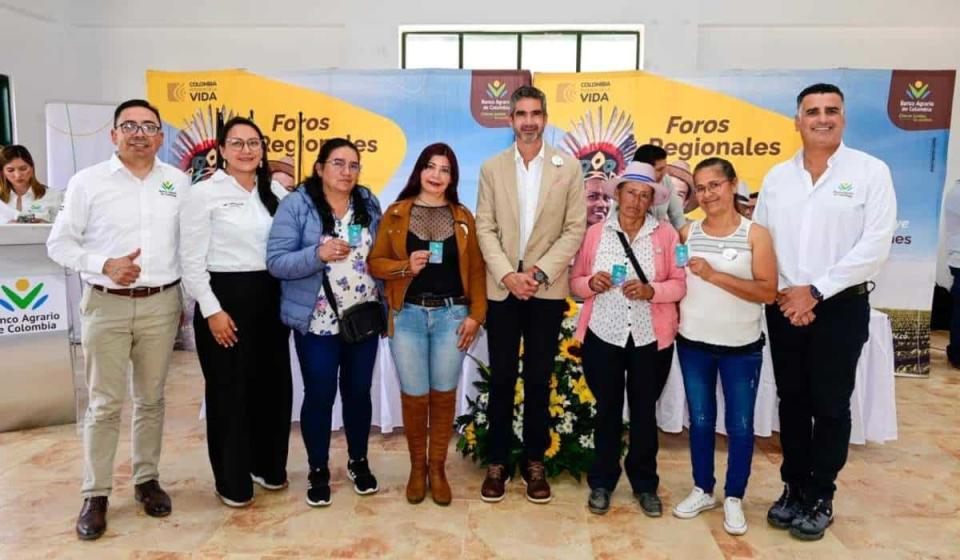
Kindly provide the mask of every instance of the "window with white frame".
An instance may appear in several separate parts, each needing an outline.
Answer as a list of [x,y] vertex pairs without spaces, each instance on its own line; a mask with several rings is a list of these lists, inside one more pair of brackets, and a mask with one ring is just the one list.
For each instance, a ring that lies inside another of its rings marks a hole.
[[400,26],[400,68],[505,69],[523,69],[538,72],[563,72],[637,70],[643,68],[643,25],[597,26],[580,26],[569,28],[556,28],[541,26],[514,26],[485,25],[481,26]]

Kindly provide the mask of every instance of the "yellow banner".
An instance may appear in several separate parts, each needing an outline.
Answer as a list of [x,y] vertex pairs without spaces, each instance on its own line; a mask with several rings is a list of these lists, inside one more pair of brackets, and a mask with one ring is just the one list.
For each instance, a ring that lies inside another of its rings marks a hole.
[[[192,170],[195,179],[215,162],[216,112],[224,111],[224,121],[233,116],[252,116],[267,138],[268,159],[275,173],[286,174],[296,183],[312,174],[320,146],[329,138],[346,137],[355,143],[361,153],[363,169],[362,182],[378,193],[397,170],[406,153],[406,138],[401,128],[390,119],[319,92],[238,70],[171,72],[147,71],[147,97],[160,111],[164,121],[181,130],[172,147],[182,168]],[[298,132],[301,128],[299,112],[303,112],[302,150]],[[298,157],[300,162],[300,176],[296,178]]]
[[594,138],[606,136],[609,128],[621,126],[631,121],[636,144],[656,144],[667,150],[669,162],[685,159],[692,169],[698,162],[712,156],[724,157],[733,163],[741,179],[754,191],[759,189],[763,177],[773,165],[791,156],[800,146],[800,139],[790,118],[723,94],[643,72],[534,74],[534,85],[544,91],[548,99],[549,120],[552,125],[569,132],[579,127],[588,113],[611,115],[610,122],[596,121],[592,129],[582,133]]

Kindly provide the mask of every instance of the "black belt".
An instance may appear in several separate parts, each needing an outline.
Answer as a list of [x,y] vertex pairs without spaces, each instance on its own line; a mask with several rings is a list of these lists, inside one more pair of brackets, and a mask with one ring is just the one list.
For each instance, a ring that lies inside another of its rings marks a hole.
[[132,288],[109,288],[94,284],[90,284],[91,288],[98,291],[110,294],[134,298],[139,298],[151,296],[159,293],[178,285],[182,281],[178,279],[168,284],[157,287],[148,287],[144,286]]
[[469,305],[469,299],[463,296],[455,297],[425,296],[407,296],[404,301],[408,303],[425,307],[441,307],[457,305]]
[[874,290],[875,283],[871,281],[855,285],[847,288],[826,299],[829,301],[851,298],[868,294]]

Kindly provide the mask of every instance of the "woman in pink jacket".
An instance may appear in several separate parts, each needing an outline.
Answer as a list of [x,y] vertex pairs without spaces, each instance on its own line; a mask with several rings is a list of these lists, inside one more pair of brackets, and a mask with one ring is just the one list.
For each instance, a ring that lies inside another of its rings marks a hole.
[[595,439],[596,456],[588,476],[591,493],[587,504],[592,513],[603,514],[609,509],[611,495],[620,477],[620,448],[625,386],[630,410],[629,452],[624,463],[630,483],[644,513],[652,518],[662,516],[662,505],[657,494],[658,482],[656,458],[658,448],[655,406],[669,374],[678,324],[677,302],[685,295],[685,271],[675,264],[675,251],[679,239],[676,230],[667,222],[658,223],[649,211],[651,206],[664,203],[670,195],[664,184],[654,181],[654,168],[647,163],[632,162],[623,174],[608,181],[604,188],[617,200],[617,209],[606,220],[589,227],[575,262],[571,278],[571,290],[584,300],[576,336],[582,343],[583,370],[588,384],[597,400]]

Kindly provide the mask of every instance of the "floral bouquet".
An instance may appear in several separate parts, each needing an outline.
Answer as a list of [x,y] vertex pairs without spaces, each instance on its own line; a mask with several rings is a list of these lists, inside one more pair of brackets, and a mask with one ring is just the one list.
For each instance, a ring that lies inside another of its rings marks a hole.
[[[579,308],[576,302],[567,298],[568,309],[562,322],[558,350],[550,380],[549,415],[549,446],[545,453],[546,475],[553,477],[566,470],[579,480],[582,473],[588,471],[594,456],[594,418],[596,414],[596,400],[587,385],[582,369],[579,343],[573,338],[576,327]],[[471,356],[478,365],[481,379],[473,383],[479,391],[475,399],[468,399],[469,412],[456,419],[456,427],[462,435],[456,447],[462,455],[484,464],[488,463],[488,411],[490,367]],[[515,391],[511,442],[509,458],[510,466],[520,462],[522,450],[524,385],[522,375],[516,382]]]

